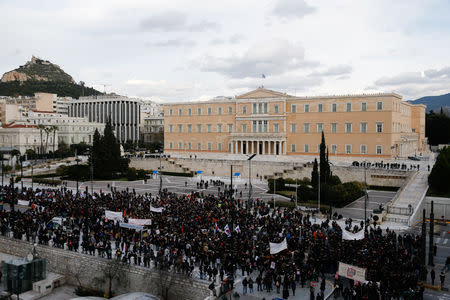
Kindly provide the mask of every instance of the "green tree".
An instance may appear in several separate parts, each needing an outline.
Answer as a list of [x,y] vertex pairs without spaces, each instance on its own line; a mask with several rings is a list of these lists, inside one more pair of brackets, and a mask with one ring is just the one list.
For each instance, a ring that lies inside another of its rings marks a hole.
[[110,119],[108,120],[105,126],[103,137],[98,132],[94,134],[94,138],[92,150],[92,161],[94,168],[94,178],[108,179],[116,177],[121,174],[125,174],[128,170],[129,160],[120,156],[120,145],[114,135]]
[[448,176],[450,173],[450,147],[444,147],[440,152],[438,156],[431,172],[428,178],[429,185],[432,192],[443,195],[450,193],[450,188]]
[[313,165],[313,169],[311,175],[311,185],[316,192],[318,188],[319,177],[318,168],[318,164],[317,159],[315,159]]
[[50,128],[53,133],[53,153],[55,153],[56,135],[56,131],[57,133],[58,127],[56,125],[52,125]]
[[430,113],[426,114],[426,121],[425,132],[428,139],[429,144],[431,145],[446,144],[450,143],[450,117],[444,114],[442,107],[440,113],[436,113],[431,110]]
[[41,124],[40,124],[36,127],[39,129],[40,133],[40,145],[39,154],[43,154],[44,153],[43,142],[43,131],[45,130],[45,126]]

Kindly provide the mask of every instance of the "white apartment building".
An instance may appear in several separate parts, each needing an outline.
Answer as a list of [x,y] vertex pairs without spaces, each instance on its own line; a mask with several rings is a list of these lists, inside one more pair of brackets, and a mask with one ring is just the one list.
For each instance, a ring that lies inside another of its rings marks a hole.
[[57,142],[64,142],[68,145],[82,143],[92,144],[94,134],[96,129],[102,134],[105,127],[104,123],[89,122],[87,118],[77,117],[68,117],[67,115],[58,113],[52,113],[36,111],[28,111],[27,122],[32,125],[57,126],[58,137]]
[[[24,154],[28,149],[32,149],[38,153],[40,152],[41,140],[41,133],[37,126],[38,125],[32,125],[22,121],[18,121],[7,124],[3,124],[0,128],[0,150],[5,151],[9,151],[15,149],[19,150],[21,154]],[[47,143],[49,149],[52,149],[53,143],[53,134],[49,139]],[[46,137],[43,133],[42,138],[42,145],[45,145],[45,139]],[[54,137],[58,138],[58,132],[56,132]],[[57,149],[57,144],[55,145],[56,149]]]
[[102,123],[106,123],[109,117],[111,119],[111,123],[116,135],[117,140],[122,143],[130,140],[134,142],[138,141],[140,136],[141,105],[142,101],[140,99],[130,98],[113,94],[108,95],[81,97],[77,100],[72,101],[69,108],[69,117],[87,117],[89,122]]

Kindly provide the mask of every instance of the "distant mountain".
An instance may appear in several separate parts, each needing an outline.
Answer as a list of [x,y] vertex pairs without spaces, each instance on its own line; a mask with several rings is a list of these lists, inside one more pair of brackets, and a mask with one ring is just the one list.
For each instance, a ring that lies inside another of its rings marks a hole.
[[409,103],[416,104],[423,104],[427,106],[426,112],[427,111],[428,113],[431,109],[435,112],[439,112],[442,106],[445,110],[446,109],[450,108],[450,93],[438,96],[428,96],[413,100],[408,101]]
[[0,83],[0,96],[32,96],[37,92],[55,93],[59,96],[77,98],[83,96],[97,95],[102,93],[92,88],[84,86],[84,82],[80,82],[80,84],[76,84],[73,78],[65,72],[57,65],[45,60],[32,56],[32,59],[22,66],[18,68],[3,74]]

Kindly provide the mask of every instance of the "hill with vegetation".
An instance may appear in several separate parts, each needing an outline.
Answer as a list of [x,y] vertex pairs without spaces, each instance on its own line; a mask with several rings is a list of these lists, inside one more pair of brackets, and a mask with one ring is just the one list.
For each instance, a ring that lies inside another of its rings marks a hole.
[[435,112],[440,112],[441,108],[445,109],[444,110],[444,111],[450,108],[450,93],[446,94],[437,96],[428,96],[424,97],[414,100],[408,101],[409,103],[416,104],[423,104],[427,106],[427,112],[429,112],[432,110]]
[[79,98],[81,96],[87,96],[103,94],[93,88],[85,86],[84,81],[77,84],[71,76],[65,72],[57,65],[45,60],[34,57],[24,65],[18,68],[3,74],[0,83],[0,96],[32,96],[37,92],[42,92],[53,93],[63,97]]

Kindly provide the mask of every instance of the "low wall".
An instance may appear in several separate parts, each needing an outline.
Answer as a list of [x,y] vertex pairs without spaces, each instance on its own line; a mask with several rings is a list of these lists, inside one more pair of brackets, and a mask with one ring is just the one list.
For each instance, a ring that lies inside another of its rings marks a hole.
[[[208,159],[170,158],[161,160],[162,170],[167,171],[177,172],[196,171],[200,170],[204,172],[203,175],[210,176],[226,177],[230,176],[230,165],[233,165],[233,173],[239,172],[243,178],[248,178],[249,174],[249,165],[248,161],[236,160],[226,160]],[[301,179],[305,177],[311,178],[312,166],[301,163],[266,161],[251,161],[251,172],[252,178],[262,178],[274,176],[288,178],[296,178]],[[366,175],[367,183],[371,185],[395,187],[400,187],[411,172],[407,171],[378,169],[366,169]],[[364,168],[354,167],[331,166],[331,171],[340,178],[343,182],[356,181],[364,181]],[[156,170],[159,166],[159,159],[150,158],[136,159],[131,159],[130,167],[141,168],[148,170]]]
[[[169,299],[204,299],[210,295],[208,288],[208,284],[197,280],[176,274],[165,275],[168,273],[161,273],[144,268],[131,265],[128,274],[128,280],[129,284],[126,288],[113,285],[113,289],[116,294],[139,291],[151,293],[157,295],[161,295],[162,286],[168,286],[168,291]],[[47,271],[65,275],[68,283],[78,286],[78,283],[74,275],[78,273],[83,286],[94,288],[95,279],[102,276],[102,270],[107,264],[109,260],[42,245],[37,245],[36,250],[39,257],[47,259]],[[32,245],[27,242],[0,236],[0,252],[20,257],[25,257],[32,249]],[[108,289],[106,284],[103,290]]]
[[[427,219],[430,215],[431,207],[431,201],[433,201],[434,209],[434,213],[435,219],[441,219],[443,215],[446,220],[450,220],[450,198],[438,197],[433,197],[427,196],[425,199],[425,206]],[[422,213],[421,211],[421,215],[422,217]]]

